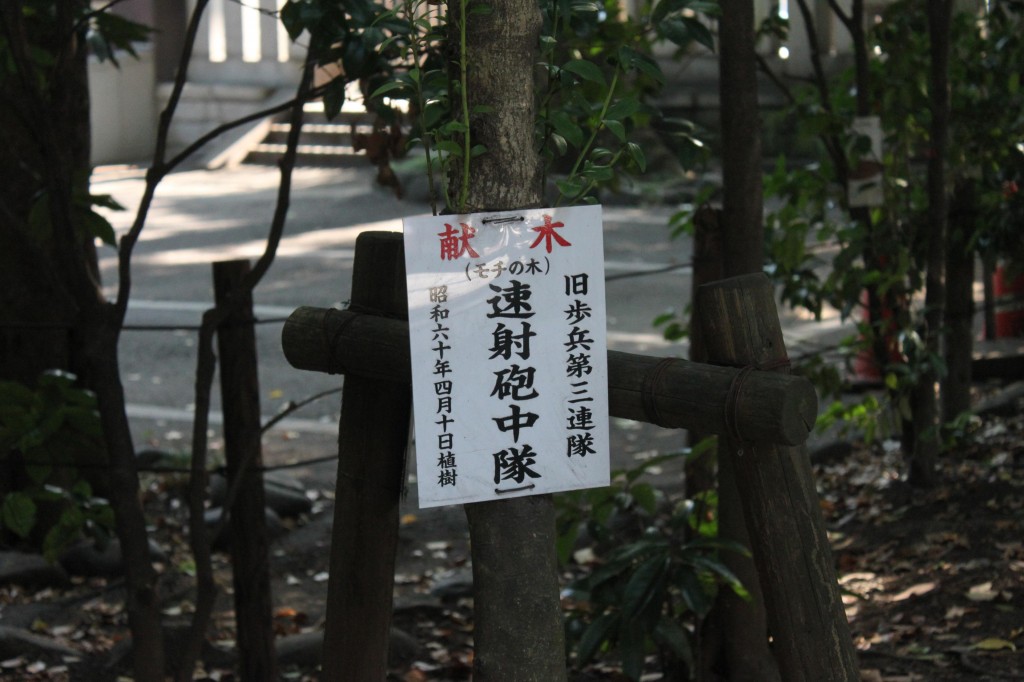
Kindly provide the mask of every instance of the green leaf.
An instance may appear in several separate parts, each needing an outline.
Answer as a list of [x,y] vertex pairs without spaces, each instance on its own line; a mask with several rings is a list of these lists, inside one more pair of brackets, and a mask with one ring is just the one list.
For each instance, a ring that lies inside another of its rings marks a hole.
[[676,580],[683,600],[689,609],[697,615],[702,617],[710,611],[713,603],[713,599],[705,586],[696,574],[690,571],[681,572]]
[[665,77],[659,65],[650,57],[628,46],[623,46],[619,48],[619,59],[621,64],[628,69],[634,69],[644,74],[653,80],[659,85],[664,85],[665,81]]
[[370,96],[370,99],[377,99],[390,92],[391,92],[409,87],[405,82],[397,80],[392,80],[386,82],[375,90],[373,92]]
[[706,25],[696,19],[689,18],[684,19],[689,29],[690,33],[694,40],[712,52],[715,52],[715,44],[713,35]]
[[28,388],[22,384],[10,381],[0,381],[0,405],[7,407],[14,405],[19,405],[26,409],[32,406],[35,402],[35,394]]
[[65,416],[68,424],[76,431],[81,434],[94,438],[98,438],[102,436],[102,429],[99,414],[96,410],[80,407],[68,407],[65,412]]
[[306,28],[306,22],[303,12],[305,3],[294,0],[290,0],[280,9],[280,18],[288,33],[292,41],[298,40],[298,38]]
[[651,324],[656,327],[657,327],[675,319],[677,314],[673,311],[668,311],[655,317]]
[[125,211],[126,207],[120,203],[112,196],[108,194],[92,194],[90,197],[90,203],[94,206],[98,206],[115,211]]
[[614,120],[605,120],[604,123],[605,127],[610,131],[618,138],[620,142],[626,142],[626,131],[624,126],[620,121]]
[[116,247],[116,235],[113,227],[109,221],[99,214],[92,211],[87,211],[83,217],[87,233],[93,237],[98,238],[106,245]]
[[463,149],[459,144],[451,140],[439,140],[435,145],[437,149],[456,157],[461,157],[463,154]]
[[338,77],[333,80],[328,86],[324,94],[323,99],[325,117],[329,120],[333,120],[340,112],[346,98],[346,94],[345,87],[346,83],[344,78]]
[[657,495],[653,487],[647,484],[638,484],[631,487],[630,491],[637,504],[648,513],[652,515],[657,511]]
[[582,128],[564,111],[556,111],[551,114],[550,121],[555,130],[570,144],[577,148],[581,147],[584,142],[584,134]]
[[635,143],[629,142],[627,145],[627,150],[634,162],[643,174],[646,170],[646,159],[643,151],[641,147]]
[[640,108],[640,103],[636,98],[631,96],[620,100],[611,105],[605,115],[605,119],[621,120],[630,116],[638,112]]
[[563,196],[570,198],[574,197],[582,191],[585,186],[585,182],[580,178],[576,178],[563,180],[557,180],[555,184]]
[[29,534],[36,521],[36,504],[29,495],[23,492],[15,491],[4,496],[0,511],[0,515],[5,526],[20,537],[26,538]]
[[656,555],[645,562],[633,573],[624,590],[622,606],[622,617],[628,621],[637,618],[646,611],[652,604],[659,605],[664,601],[665,595],[664,591],[666,570],[668,565],[668,557],[661,555]]
[[585,80],[605,86],[606,82],[605,77],[600,68],[592,62],[585,60],[572,60],[562,66],[562,69],[576,75]]
[[677,623],[670,619],[662,617],[658,622],[653,633],[655,640],[672,652],[675,657],[688,664],[692,663],[694,658],[689,634]]
[[592,164],[588,163],[580,174],[589,181],[597,183],[611,181],[614,177],[614,170],[609,166]]
[[372,25],[374,18],[374,4],[369,0],[347,0],[344,4],[345,8],[350,14],[357,25],[363,27]]
[[[52,563],[69,545],[80,537],[82,528],[81,511],[76,507],[68,507],[65,511],[65,516],[47,532],[43,542],[43,556]],[[68,512],[73,510],[78,512],[78,524],[71,517],[64,519]]]
[[619,646],[622,662],[623,672],[634,681],[638,681],[643,673],[643,667],[645,656],[645,648],[646,638],[642,625],[637,622],[626,621],[620,629],[619,636]]
[[556,157],[562,157],[567,153],[568,147],[567,142],[563,136],[556,132],[552,132],[549,137],[549,144],[553,147]]
[[737,595],[746,600],[751,598],[750,594],[736,575],[727,567],[722,563],[709,557],[699,557],[694,560],[694,565],[698,567],[703,568],[715,574],[728,585]]
[[660,23],[658,27],[663,36],[670,41],[680,47],[688,47],[691,43],[696,42],[714,52],[714,38],[710,31],[703,23],[696,19],[688,17],[672,17]]
[[603,614],[594,620],[584,632],[580,639],[577,651],[578,661],[581,666],[591,661],[602,645],[609,641],[611,634],[618,626],[621,621],[620,615],[615,612]]

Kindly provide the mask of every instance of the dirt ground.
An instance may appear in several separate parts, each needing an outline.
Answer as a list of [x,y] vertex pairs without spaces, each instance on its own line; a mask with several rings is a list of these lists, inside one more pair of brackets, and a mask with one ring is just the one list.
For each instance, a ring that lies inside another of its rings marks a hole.
[[[864,682],[1024,680],[1024,418],[1019,400],[1002,414],[975,421],[967,438],[942,459],[942,485],[927,494],[912,490],[901,480],[900,454],[891,442],[860,443],[814,462],[816,477]],[[461,508],[418,510],[412,501],[403,505],[397,563],[394,626],[405,634],[393,646],[393,681],[469,680],[473,656],[468,534]],[[30,592],[10,587],[0,589],[0,615],[18,614],[39,635],[50,637],[74,650],[78,661],[27,657],[0,662],[0,680],[127,680],[127,635],[121,580],[79,579],[71,589]],[[310,514],[284,522],[289,529],[272,543],[271,560],[276,627],[281,638],[323,629],[334,480],[334,463],[326,462],[290,470],[303,483],[314,505]],[[168,623],[186,625],[193,607],[182,480],[165,476],[148,478],[146,501],[156,540],[167,556],[161,567]],[[210,632],[211,646],[198,679],[230,680],[233,633],[228,556],[218,552],[215,562],[222,592]],[[619,422],[614,442],[622,462],[635,461],[681,446],[681,436]],[[330,453],[334,443],[328,439],[275,439],[266,443],[266,463],[278,464]],[[610,657],[574,674],[574,680],[625,680]],[[316,680],[315,667],[299,658],[282,666],[284,679]],[[658,481],[673,495],[679,489],[679,472],[666,470]],[[653,668],[645,680],[662,679]]]

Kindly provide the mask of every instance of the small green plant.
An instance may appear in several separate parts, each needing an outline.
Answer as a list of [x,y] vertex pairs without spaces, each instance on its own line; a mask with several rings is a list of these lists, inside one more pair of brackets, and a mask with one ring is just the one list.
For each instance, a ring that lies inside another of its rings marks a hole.
[[92,487],[77,470],[82,463],[100,464],[107,460],[95,397],[89,392],[75,386],[75,376],[62,372],[52,371],[42,374],[34,390],[15,382],[0,382],[0,460],[6,460],[13,470],[23,469],[25,479],[5,493],[0,504],[0,524],[19,538],[28,539],[38,528],[41,507],[50,506],[61,510],[45,533],[42,544],[45,556],[52,560],[69,544],[84,534],[102,543],[109,539],[114,525],[113,511],[105,499],[94,496]]
[[691,630],[710,610],[717,592],[724,587],[746,598],[747,592],[718,556],[721,551],[747,552],[741,546],[717,539],[716,498],[713,492],[704,493],[699,500],[681,500],[671,505],[660,491],[640,479],[652,466],[683,457],[688,453],[672,453],[651,459],[630,470],[615,472],[611,487],[559,495],[560,556],[566,560],[583,526],[596,547],[596,567],[573,583],[569,591],[573,606],[567,621],[568,639],[575,650],[575,664],[582,667],[600,655],[618,656],[624,673],[632,680],[640,679],[646,656],[656,653],[663,671],[695,668]]

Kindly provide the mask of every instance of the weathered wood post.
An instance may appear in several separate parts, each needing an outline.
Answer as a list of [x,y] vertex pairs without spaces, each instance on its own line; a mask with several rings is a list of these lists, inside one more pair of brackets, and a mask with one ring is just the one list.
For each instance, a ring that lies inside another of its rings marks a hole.
[[[722,249],[722,235],[719,224],[721,211],[706,205],[699,208],[693,218],[694,229],[693,244],[693,274],[691,280],[691,321],[697,320],[697,290],[700,285],[723,279],[724,259]],[[694,499],[697,494],[714,488],[715,481],[713,453],[708,452],[694,459],[689,457],[685,465],[685,488],[687,498]],[[698,362],[706,362],[705,344],[699,324],[691,322],[689,333],[689,359]],[[702,430],[688,431],[687,439],[689,446],[694,446],[711,434]]]
[[[399,520],[399,504],[411,406],[407,359],[404,383],[364,377],[345,371],[339,432],[339,452],[323,652],[323,682],[381,681],[386,675]],[[366,232],[357,237],[350,310],[363,314],[406,319],[407,304],[402,234],[386,232]],[[333,349],[328,357],[328,372],[340,372],[351,356],[334,356]],[[388,356],[377,356],[376,364],[393,362]],[[321,315],[320,335],[329,333]],[[369,344],[378,346],[377,339],[370,337]],[[353,360],[352,365],[373,361]]]
[[251,293],[242,289],[241,282],[251,268],[248,259],[213,263],[213,276],[216,304],[223,305],[233,296],[243,296],[217,331],[228,489],[237,486],[239,491],[224,513],[230,515],[230,527],[239,531],[230,533],[240,678],[248,680],[271,680],[277,677],[265,515],[265,499],[261,468],[261,420],[256,350]]
[[[741,421],[730,424],[719,456],[731,458],[766,605],[773,653],[785,682],[853,682],[860,679],[851,637],[838,589],[832,555],[811,474],[809,458],[804,448],[769,445],[745,431]],[[760,369],[788,372],[788,360],[770,281],[761,273],[737,277],[701,287],[698,294],[701,325],[711,362],[742,368],[731,387],[728,401],[739,407],[750,398],[745,383]]]

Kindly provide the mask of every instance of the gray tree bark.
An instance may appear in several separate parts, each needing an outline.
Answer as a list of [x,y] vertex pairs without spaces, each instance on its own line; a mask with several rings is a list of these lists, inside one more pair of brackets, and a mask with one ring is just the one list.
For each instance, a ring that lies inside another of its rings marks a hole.
[[[566,679],[564,632],[559,596],[553,499],[549,494],[515,499],[465,505],[472,541],[475,618],[474,680],[481,682],[556,682]],[[456,59],[463,60],[467,68],[464,86],[471,112],[484,105],[486,112],[470,115],[471,144],[486,146],[486,152],[470,160],[465,206],[449,207],[466,212],[537,207],[543,200],[539,159],[534,148],[534,75],[541,24],[540,10],[534,0],[498,0],[489,3],[490,14],[469,14],[465,28],[466,53],[458,54],[460,24],[454,21],[450,41]],[[463,190],[464,174],[461,166],[452,172],[450,195],[457,198]],[[460,2],[450,2],[450,17],[460,17]]]

